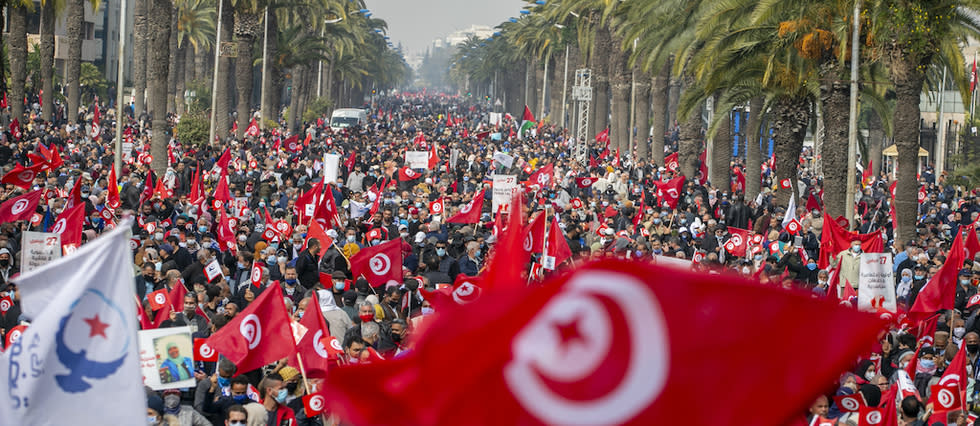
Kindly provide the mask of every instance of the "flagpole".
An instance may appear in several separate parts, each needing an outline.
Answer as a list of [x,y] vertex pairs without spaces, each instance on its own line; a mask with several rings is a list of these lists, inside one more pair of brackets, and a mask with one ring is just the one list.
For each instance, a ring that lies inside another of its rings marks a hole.
[[[116,105],[116,122],[114,151],[114,161],[113,166],[117,173],[121,173],[122,163],[122,132],[124,113],[123,107],[124,97],[124,89],[125,37],[119,37],[117,61],[117,82]],[[120,4],[120,12],[119,25],[125,32],[126,24],[126,0],[122,0]]]

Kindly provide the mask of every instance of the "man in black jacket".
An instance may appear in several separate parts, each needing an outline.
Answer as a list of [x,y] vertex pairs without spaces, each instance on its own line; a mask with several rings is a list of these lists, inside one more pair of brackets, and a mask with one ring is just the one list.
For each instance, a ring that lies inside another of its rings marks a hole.
[[304,288],[308,290],[312,288],[319,282],[319,269],[318,265],[319,261],[320,241],[315,238],[310,238],[308,242],[307,249],[301,252],[296,262],[296,270],[299,281]]

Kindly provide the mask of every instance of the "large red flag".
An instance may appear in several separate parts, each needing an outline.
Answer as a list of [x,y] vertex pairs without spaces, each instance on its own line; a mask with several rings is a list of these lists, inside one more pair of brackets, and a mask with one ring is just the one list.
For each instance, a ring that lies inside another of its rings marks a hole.
[[222,169],[213,195],[214,198],[223,202],[222,206],[225,206],[232,198],[228,184],[227,169]]
[[818,267],[824,269],[828,267],[832,258],[842,251],[848,248],[853,240],[860,241],[862,250],[867,253],[879,253],[884,251],[884,244],[881,230],[866,234],[859,234],[855,232],[848,231],[832,220],[824,220],[824,224],[821,235],[820,252],[818,262]]
[[436,143],[434,142],[430,148],[428,155],[428,169],[432,170],[436,168],[440,160],[438,156]]
[[471,200],[461,208],[458,214],[446,220],[446,223],[462,223],[471,224],[479,222],[484,202],[485,189],[475,194]]
[[85,204],[79,204],[71,208],[66,208],[57,218],[50,232],[60,234],[62,248],[65,250],[66,254],[81,244],[81,236],[83,225],[85,218]]
[[[957,276],[964,263],[965,255],[962,233],[958,233],[955,238],[945,261],[938,271],[920,290],[909,312],[910,318],[921,319],[933,314],[938,310],[953,309],[957,285]],[[974,226],[970,225],[964,228],[968,232],[973,232]]]
[[296,351],[289,320],[289,315],[285,307],[281,288],[277,285],[271,285],[264,291],[249,305],[207,340],[207,344],[220,354],[225,356],[237,366],[239,371],[245,372],[259,368],[269,363],[291,355]]
[[384,285],[391,281],[402,283],[402,256],[401,247],[403,240],[398,238],[372,247],[366,247],[350,258],[351,270],[355,278],[363,275],[373,287]]
[[666,203],[671,209],[675,209],[679,202],[685,180],[685,176],[681,175],[665,183],[654,181],[655,185],[657,188],[657,196],[661,203]]
[[545,212],[541,210],[531,221],[529,225],[524,229],[523,248],[528,254],[536,253],[540,253],[544,250],[546,220],[545,216],[547,216]]
[[322,196],[319,204],[315,210],[314,216],[314,221],[319,223],[324,229],[330,229],[336,227],[341,229],[345,228],[339,216],[332,190],[328,187],[326,193]]
[[34,164],[26,168],[17,162],[12,170],[0,178],[0,183],[9,184],[17,186],[26,189],[30,189],[36,176],[45,168],[46,164],[42,163]]
[[528,177],[528,186],[536,186],[543,190],[551,187],[554,181],[554,168],[553,164],[548,164],[536,171]]
[[675,152],[665,157],[664,162],[665,168],[670,171],[675,172],[679,171],[679,156],[677,152]]
[[215,164],[215,167],[219,169],[219,170],[223,170],[227,169],[231,160],[231,156],[230,149],[226,149],[219,158]]
[[217,238],[222,250],[220,251],[231,250],[233,253],[237,251],[237,241],[235,236],[235,232],[226,214],[226,209],[223,207],[219,209],[219,219],[217,233]]
[[980,252],[980,240],[978,240],[977,234],[975,229],[976,225],[975,223],[969,227],[960,227],[961,232],[964,232],[968,230],[972,232],[966,232],[966,239],[964,242],[964,246],[966,250],[966,254],[968,259],[974,259],[977,252]]
[[[298,358],[294,356],[290,357],[290,364],[297,365],[301,361],[308,377],[325,378],[327,370],[331,364],[336,362],[336,355],[340,342],[336,339],[332,339],[318,302],[318,292],[312,292],[312,298],[308,304],[303,316],[299,322],[306,330],[305,334],[299,339],[296,346]],[[331,344],[338,346],[330,348]]]
[[[783,424],[804,410],[838,373],[848,368],[879,331],[883,323],[874,316],[752,283],[738,277],[726,279],[633,261],[605,259],[533,289],[525,287],[488,292],[462,309],[444,311],[432,319],[410,353],[383,363],[338,367],[329,373],[324,387],[330,409],[351,424],[427,424],[431,425],[536,424],[722,424],[737,419],[739,424]],[[728,397],[713,400],[711,409],[703,409],[704,388],[728,388]],[[792,378],[793,392],[772,392],[772,382],[758,379],[764,377]],[[756,341],[772,331],[786,338],[778,348],[760,348]],[[758,401],[759,395],[767,395],[766,410],[744,410]],[[691,338],[712,329],[712,339]],[[418,395],[426,395],[425,403],[418,403]],[[805,346],[811,349],[802,353],[796,349]]]
[[168,292],[166,292],[166,296],[161,308],[157,313],[153,322],[153,328],[157,328],[161,326],[163,322],[169,318],[170,313],[174,311],[179,312],[183,311],[183,300],[188,291],[186,289],[181,280]]
[[0,204],[0,223],[5,223],[29,219],[34,214],[42,196],[43,190],[38,190],[32,191],[10,199]]
[[298,224],[304,224],[308,223],[309,219],[314,216],[316,212],[317,202],[320,198],[323,187],[323,182],[321,181],[314,185],[311,189],[298,197],[294,205],[294,213],[298,220]]
[[319,259],[322,259],[328,248],[332,246],[334,242],[325,232],[318,221],[315,220],[310,222],[303,246],[304,251],[307,247],[308,242],[312,238],[316,238],[320,244],[321,250],[320,248]]
[[558,225],[557,219],[553,217],[548,233],[547,246],[547,255],[555,258],[554,264],[556,267],[572,256],[571,251],[561,229]]
[[748,230],[732,227],[727,227],[728,230],[731,235],[728,241],[724,244],[724,248],[731,254],[737,257],[741,257],[745,256],[749,241],[749,232]]
[[488,289],[495,289],[506,288],[510,289],[525,288],[524,281],[518,278],[526,269],[530,257],[529,253],[521,249],[525,235],[523,231],[523,214],[524,200],[522,191],[514,189],[512,196],[506,227],[498,238],[498,242],[493,249],[495,254],[487,260],[486,272],[480,285]]
[[110,169],[107,186],[107,192],[106,203],[110,208],[114,209],[119,207],[120,203],[119,188],[117,180],[115,167],[110,165]]

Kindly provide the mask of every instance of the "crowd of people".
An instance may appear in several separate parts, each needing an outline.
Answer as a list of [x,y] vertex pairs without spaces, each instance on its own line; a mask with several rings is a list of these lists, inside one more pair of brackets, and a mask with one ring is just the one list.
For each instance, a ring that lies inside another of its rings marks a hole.
[[[92,240],[123,218],[132,218],[135,291],[148,318],[158,317],[147,297],[155,292],[185,286],[183,305],[166,313],[157,327],[189,326],[195,337],[207,337],[221,328],[271,286],[280,286],[293,321],[300,321],[307,309],[319,307],[332,335],[343,343],[339,363],[376,362],[412,350],[412,332],[434,310],[428,292],[480,274],[497,239],[497,212],[492,209],[492,175],[512,175],[528,185],[520,211],[529,219],[539,212],[554,220],[572,255],[568,262],[603,256],[687,263],[706,272],[723,267],[769,284],[809,292],[815,297],[842,297],[832,275],[856,288],[861,243],[841,248],[821,269],[821,236],[828,218],[804,201],[820,196],[822,184],[809,151],[803,152],[795,211],[774,202],[776,191],[783,191],[770,170],[745,171],[744,158],[732,158],[732,168],[742,174],[761,173],[762,193],[748,197],[733,182],[709,183],[698,177],[686,177],[674,198],[657,189],[680,176],[676,168],[610,150],[601,140],[592,142],[585,162],[572,156],[567,132],[553,125],[536,125],[532,132],[516,134],[520,123],[508,118],[490,125],[490,107],[464,98],[402,94],[371,100],[366,124],[331,130],[327,116],[293,134],[281,127],[239,139],[229,136],[210,144],[189,144],[177,134],[168,149],[168,168],[158,176],[150,170],[148,120],[122,120],[134,148],[117,174],[119,206],[112,207],[109,177],[113,162],[113,113],[103,114],[100,134],[92,135],[90,125],[29,120],[0,139],[0,164],[5,174],[18,164],[29,166],[40,152],[57,148],[64,163],[36,177],[28,187],[3,184],[0,202],[39,188],[46,191],[34,219],[0,224],[0,285],[14,304],[0,315],[0,332],[4,337],[22,321],[14,278],[21,269],[23,231],[49,231],[78,186],[86,211],[81,243]],[[192,374],[197,387],[148,393],[147,421],[154,425],[315,425],[339,421],[329,416],[306,416],[302,400],[318,383],[287,360],[252,371],[237,371],[236,365],[223,358],[217,362],[195,361]],[[839,380],[836,396],[860,393],[873,406],[913,356],[919,357],[914,381],[920,397],[907,397],[899,403],[902,424],[926,424],[930,419],[929,392],[958,350],[967,350],[969,382],[967,407],[974,407],[980,395],[980,309],[970,301],[980,282],[980,255],[959,265],[955,310],[943,312],[929,346],[912,330],[896,326],[878,342],[874,359],[863,360]],[[916,238],[896,242],[890,218],[889,178],[885,173],[862,184],[854,227],[862,235],[881,230],[885,251],[893,255],[897,303],[905,311],[946,261],[953,238],[980,216],[976,188],[957,187],[946,174],[927,169],[920,175],[926,197],[920,201]],[[361,250],[401,238],[403,282],[373,283],[353,273],[350,260]],[[324,225],[325,238],[309,238],[312,212],[302,197],[319,188],[332,197],[341,221]],[[827,395],[817,399],[805,419],[835,419],[841,424],[859,424]],[[447,219],[459,214],[478,193],[486,198],[477,223],[447,223]],[[528,269],[530,286],[563,267],[549,265],[539,251]],[[754,246],[735,256],[727,247],[735,229],[759,236]],[[430,152],[430,166],[405,176],[405,151]],[[325,153],[341,157],[337,178],[324,182]],[[227,244],[218,236],[221,215],[233,218],[234,243]],[[232,201],[213,203],[220,179],[225,179]],[[950,414],[942,423],[966,424],[966,409]],[[527,183],[529,177],[550,166],[552,179]],[[664,135],[668,153],[676,151],[676,133]],[[793,217],[801,228],[790,233],[785,224]],[[216,260],[221,274],[207,271]]]

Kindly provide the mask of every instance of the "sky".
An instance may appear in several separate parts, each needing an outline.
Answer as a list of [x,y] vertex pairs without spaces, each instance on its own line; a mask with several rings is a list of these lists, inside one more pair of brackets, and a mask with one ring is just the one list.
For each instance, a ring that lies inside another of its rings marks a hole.
[[422,54],[433,40],[442,38],[455,31],[468,28],[473,25],[485,25],[493,27],[511,17],[519,17],[519,11],[526,3],[521,0],[365,0],[367,7],[372,13],[372,17],[383,19],[388,23],[388,34],[391,38],[391,42],[396,45],[401,42],[407,55]]

